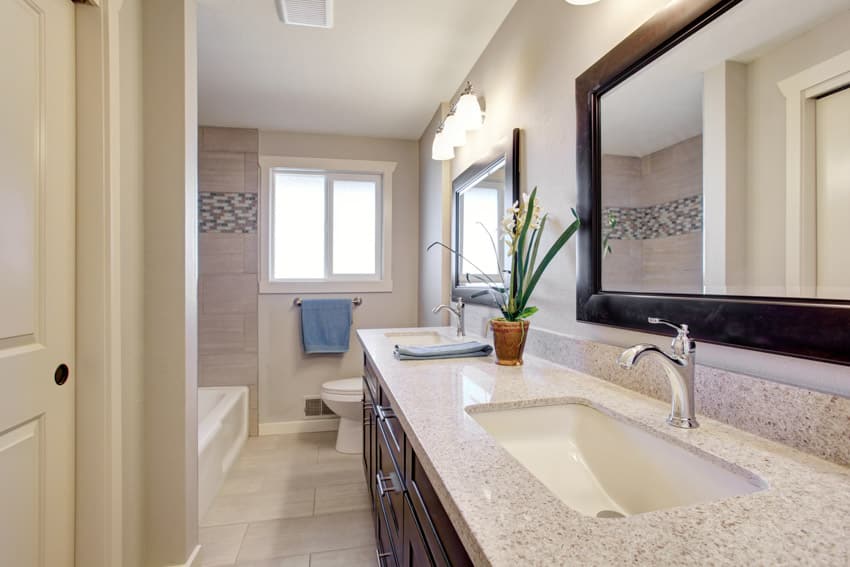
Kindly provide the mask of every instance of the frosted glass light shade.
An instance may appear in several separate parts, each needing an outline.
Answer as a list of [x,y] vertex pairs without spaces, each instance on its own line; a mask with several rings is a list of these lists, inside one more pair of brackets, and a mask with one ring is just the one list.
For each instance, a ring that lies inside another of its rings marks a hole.
[[432,159],[439,161],[452,160],[455,156],[454,149],[446,137],[444,131],[439,131],[435,136],[432,145]]
[[567,3],[575,5],[587,5],[595,3],[599,1],[600,0],[566,0]]
[[456,111],[456,116],[462,127],[466,130],[472,131],[480,129],[483,123],[483,117],[478,97],[470,92],[461,96],[457,104]]
[[443,133],[446,137],[448,141],[452,146],[457,147],[465,145],[466,141],[466,132],[459,120],[456,114],[449,114],[446,118],[443,125]]

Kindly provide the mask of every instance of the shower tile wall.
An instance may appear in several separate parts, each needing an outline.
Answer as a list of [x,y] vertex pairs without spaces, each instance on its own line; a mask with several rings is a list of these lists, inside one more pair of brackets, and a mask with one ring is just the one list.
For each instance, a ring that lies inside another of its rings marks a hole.
[[258,424],[257,274],[258,264],[257,218],[258,166],[258,131],[253,129],[201,127],[199,131],[199,318],[198,322],[199,386],[222,386],[245,385],[249,387],[249,433],[257,436]]
[[610,291],[655,291],[700,293],[702,289],[702,136],[697,136],[640,158],[614,155],[603,155],[603,222],[609,212],[619,219],[612,233],[609,242],[613,252],[603,260],[603,288]]

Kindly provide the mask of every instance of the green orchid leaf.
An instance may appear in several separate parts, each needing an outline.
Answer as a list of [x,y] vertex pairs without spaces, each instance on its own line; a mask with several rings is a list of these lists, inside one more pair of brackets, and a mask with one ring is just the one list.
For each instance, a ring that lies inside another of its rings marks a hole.
[[548,251],[535,271],[518,304],[519,311],[522,311],[534,290],[536,286],[549,264],[560,251],[563,247],[577,231],[580,226],[580,222],[577,218],[559,237]]

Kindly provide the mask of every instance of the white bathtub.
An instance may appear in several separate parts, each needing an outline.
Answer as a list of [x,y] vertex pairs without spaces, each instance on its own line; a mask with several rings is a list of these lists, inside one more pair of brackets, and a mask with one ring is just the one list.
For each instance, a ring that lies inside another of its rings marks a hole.
[[226,475],[237,457],[247,438],[248,428],[248,387],[199,387],[198,392],[198,506],[199,520],[203,517],[220,489]]

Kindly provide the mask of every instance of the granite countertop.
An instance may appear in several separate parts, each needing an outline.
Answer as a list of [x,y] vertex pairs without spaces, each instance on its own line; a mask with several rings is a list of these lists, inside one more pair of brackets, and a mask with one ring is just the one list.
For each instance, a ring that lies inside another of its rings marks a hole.
[[[497,367],[492,357],[426,361],[397,361],[391,353],[396,339],[387,338],[386,333],[435,331],[452,337],[454,328],[359,330],[358,336],[420,460],[475,565],[688,565],[850,565],[850,470],[699,415],[701,428],[683,431],[664,424],[669,405],[599,379],[528,355],[522,368]],[[466,413],[466,407],[493,404],[511,407],[550,402],[554,399],[587,401],[654,433],[756,475],[768,488],[752,494],[698,505],[655,511],[618,519],[587,517],[569,508],[494,440]]]

